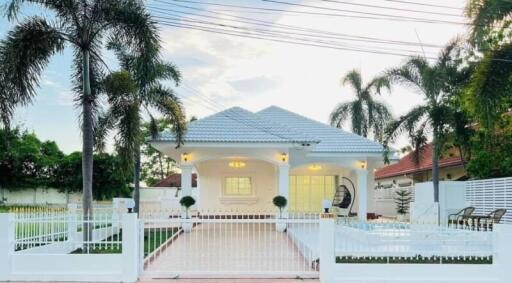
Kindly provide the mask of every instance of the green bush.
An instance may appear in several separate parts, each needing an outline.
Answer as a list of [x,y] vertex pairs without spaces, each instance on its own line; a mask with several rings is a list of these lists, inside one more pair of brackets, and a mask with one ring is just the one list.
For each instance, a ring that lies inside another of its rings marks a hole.
[[287,204],[287,199],[283,196],[277,195],[279,196],[275,196],[272,201],[275,206],[279,208],[280,214],[280,218],[282,218],[282,210]]
[[184,208],[185,206],[186,212],[186,218],[189,218],[189,211],[190,207],[194,205],[196,202],[194,198],[190,196],[185,196],[181,198],[180,203]]

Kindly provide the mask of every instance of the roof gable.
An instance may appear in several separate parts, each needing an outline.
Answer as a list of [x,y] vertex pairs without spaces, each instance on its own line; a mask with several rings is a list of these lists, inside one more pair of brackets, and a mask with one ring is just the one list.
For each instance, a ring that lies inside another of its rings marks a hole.
[[[316,143],[318,140],[286,126],[258,116],[249,111],[239,107],[234,107],[190,123],[184,138],[184,142],[204,142],[249,143]],[[157,141],[175,141],[175,136],[171,131],[166,131],[161,134]]]
[[314,147],[313,152],[324,153],[383,153],[383,145],[355,134],[347,132],[343,130],[311,119],[276,106],[271,106],[256,113],[256,115],[278,123],[287,125],[295,129],[299,129],[304,132],[320,140],[320,142]]

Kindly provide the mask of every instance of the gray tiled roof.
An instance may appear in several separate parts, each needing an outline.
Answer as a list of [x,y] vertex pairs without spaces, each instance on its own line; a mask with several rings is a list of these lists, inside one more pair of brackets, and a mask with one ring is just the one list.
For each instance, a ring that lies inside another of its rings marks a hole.
[[378,143],[362,137],[314,120],[275,106],[271,106],[256,113],[257,116],[271,120],[281,124],[292,125],[294,129],[298,129],[322,141],[314,147],[313,152],[346,153],[357,153],[361,152],[370,153],[379,153],[383,152],[383,146]]
[[[362,137],[305,117],[275,106],[272,106],[261,111],[254,113],[238,107],[234,107],[190,123],[184,140],[185,144],[189,142],[215,142],[236,143],[240,142],[255,143],[315,143],[313,152],[338,153],[379,153],[383,151],[382,145]],[[165,132],[155,141],[175,141],[174,135],[170,132]]]
[[[191,142],[226,142],[269,143],[317,143],[319,140],[288,127],[258,116],[251,112],[239,107],[234,107],[226,110],[190,123],[184,139],[184,143]],[[175,135],[168,131],[161,134],[157,141],[175,141]]]

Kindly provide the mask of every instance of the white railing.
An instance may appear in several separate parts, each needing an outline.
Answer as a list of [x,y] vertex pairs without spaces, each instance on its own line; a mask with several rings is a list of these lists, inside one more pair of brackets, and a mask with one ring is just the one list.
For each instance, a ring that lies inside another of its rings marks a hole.
[[0,281],[52,281],[117,282],[135,282],[138,278],[138,257],[139,245],[137,219],[135,214],[123,214],[118,217],[121,221],[103,220],[96,219],[87,221],[85,225],[93,228],[90,240],[84,241],[79,225],[83,221],[74,214],[66,218],[59,214],[49,217],[43,216],[35,217],[17,216],[13,213],[0,213]]
[[179,218],[183,211],[169,211],[165,213],[152,213],[142,220],[141,232],[144,236],[143,258],[144,276],[150,277],[188,275],[199,276],[275,276],[294,277],[298,276],[313,277],[318,277],[317,263],[318,255],[316,248],[311,248],[311,243],[318,244],[318,233],[314,234],[310,243],[302,235],[307,231],[317,230],[319,214],[307,213],[302,214],[294,213],[285,213],[282,219],[278,217],[276,211],[260,212],[226,211],[195,211],[190,219]]
[[[121,250],[121,220],[118,215],[111,213],[97,213],[88,219],[84,219],[82,213],[70,207],[69,209],[35,208],[26,208],[16,210],[11,220],[14,234],[14,251],[21,253],[47,254],[90,253],[119,253]],[[84,232],[87,226],[90,232],[90,237],[84,239]]]
[[484,180],[466,181],[466,191],[465,193],[468,204],[476,208],[474,214],[478,214],[480,215],[487,214],[496,209],[508,209],[502,220],[502,223],[512,224],[512,177],[505,178],[489,179]]
[[510,267],[512,263],[512,247],[509,242],[512,235],[512,225],[494,224],[493,230],[483,230],[459,229],[422,223],[422,224],[362,222],[348,219],[336,220],[332,214],[322,214],[319,226],[320,241],[318,249],[320,257],[320,282],[472,282],[477,283],[510,282]]
[[444,258],[459,258],[463,260],[476,257],[480,258],[484,261],[490,261],[493,253],[491,227],[477,231],[470,225],[459,225],[457,230],[455,225],[449,227],[426,223],[397,223],[389,222],[385,223],[354,221],[342,221],[336,227],[336,256],[340,258],[376,257],[391,260],[395,258],[439,258],[441,264]]

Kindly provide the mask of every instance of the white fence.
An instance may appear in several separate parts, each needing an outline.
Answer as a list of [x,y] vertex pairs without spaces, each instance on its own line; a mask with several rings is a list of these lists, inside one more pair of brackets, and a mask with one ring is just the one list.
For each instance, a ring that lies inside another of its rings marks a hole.
[[505,223],[512,224],[512,177],[505,178],[481,180],[469,181],[466,182],[466,191],[465,193],[468,204],[476,208],[475,213],[480,215],[487,214],[496,209],[507,209],[507,213],[503,217],[502,222]]
[[[41,211],[34,209],[16,213],[0,213],[0,275],[0,281],[80,281],[135,282],[138,276],[138,227],[136,214],[99,214],[89,220],[84,221],[80,213],[66,210],[45,210]],[[84,241],[84,227],[91,227],[91,237]]]
[[320,278],[322,282],[458,282],[509,282],[510,276],[509,268],[512,263],[512,247],[509,242],[512,235],[512,226],[506,225],[495,225],[494,231],[476,231],[421,224],[417,225],[385,223],[349,222],[340,221],[336,222],[332,215],[325,213],[320,221],[320,245],[319,249],[321,268]]

